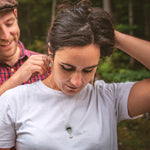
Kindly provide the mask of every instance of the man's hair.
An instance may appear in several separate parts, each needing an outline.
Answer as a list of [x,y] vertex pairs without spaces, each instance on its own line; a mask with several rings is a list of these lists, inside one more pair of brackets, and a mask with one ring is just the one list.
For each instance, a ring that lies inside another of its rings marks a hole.
[[47,42],[50,42],[51,46],[51,50],[54,56],[57,49],[58,51],[60,48],[68,46],[71,47],[85,46],[91,44],[95,44],[99,45],[101,52],[101,56],[108,56],[112,54],[115,41],[114,38],[114,31],[110,15],[102,9],[97,7],[91,7],[87,0],[82,0],[82,1],[78,3],[74,6],[61,6],[61,8],[58,13],[48,33]]
[[18,5],[18,1],[16,0],[0,0],[0,13],[1,11],[10,10],[14,10]]

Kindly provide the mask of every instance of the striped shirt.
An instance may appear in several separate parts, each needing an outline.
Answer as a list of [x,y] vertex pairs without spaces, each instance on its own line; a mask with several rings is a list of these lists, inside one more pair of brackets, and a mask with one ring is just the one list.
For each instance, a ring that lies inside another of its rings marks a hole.
[[[6,65],[8,64],[0,63],[0,85],[2,84],[12,76],[20,67],[31,55],[33,55],[40,54],[32,51],[30,51],[25,49],[23,44],[19,41],[18,45],[19,43],[20,53],[20,57],[16,63],[12,66]],[[45,79],[49,74],[48,73],[44,75],[37,74],[35,77],[29,79],[27,82],[26,82],[22,84],[26,84],[31,83],[36,81]]]

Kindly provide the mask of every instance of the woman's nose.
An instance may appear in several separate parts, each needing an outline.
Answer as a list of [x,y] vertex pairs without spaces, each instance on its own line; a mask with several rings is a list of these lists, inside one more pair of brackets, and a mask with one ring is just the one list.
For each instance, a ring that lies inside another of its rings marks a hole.
[[75,73],[73,73],[71,77],[71,82],[74,86],[79,87],[81,86],[82,82],[82,74],[77,72]]

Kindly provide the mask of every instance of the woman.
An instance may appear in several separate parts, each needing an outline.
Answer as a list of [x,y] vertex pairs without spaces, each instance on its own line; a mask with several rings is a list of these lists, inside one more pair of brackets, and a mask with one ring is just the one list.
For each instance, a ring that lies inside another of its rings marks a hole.
[[150,88],[150,80],[148,79],[135,83],[130,82],[122,83],[116,83],[108,84],[103,81],[96,81],[93,86],[88,83],[92,80],[97,68],[100,57],[111,55],[114,45],[134,57],[150,69],[150,43],[115,31],[115,35],[109,15],[104,11],[99,8],[91,8],[86,2],[82,1],[75,6],[62,8],[49,31],[48,36],[49,53],[51,61],[52,71],[51,75],[47,79],[28,85],[20,86],[10,90],[3,94],[0,98],[0,147],[8,149],[8,150],[16,144],[17,150],[31,150],[35,149],[52,150],[117,150],[117,122],[124,119],[129,119],[150,110],[150,96],[149,92]]

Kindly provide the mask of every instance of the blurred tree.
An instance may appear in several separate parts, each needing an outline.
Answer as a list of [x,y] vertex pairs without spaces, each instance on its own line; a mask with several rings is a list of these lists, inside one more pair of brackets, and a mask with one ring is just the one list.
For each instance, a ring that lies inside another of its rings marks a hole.
[[[133,0],[129,0],[128,9],[129,13],[128,11],[129,17],[129,25],[130,27],[133,26],[134,22],[134,18],[133,14],[134,16],[133,11]],[[130,56],[130,60],[131,68],[134,68],[135,64],[135,59],[131,57]],[[133,28],[130,28],[129,33],[130,35],[134,35]]]
[[[49,27],[51,23],[52,5],[52,0],[19,0],[18,16],[19,20],[19,24],[21,31],[21,36],[20,38],[28,49],[32,48],[32,50],[42,52],[47,48],[45,47],[47,32]],[[38,41],[39,41],[43,43],[42,47],[39,48],[38,45],[42,45],[37,42]]]
[[52,0],[52,17],[51,22],[54,20],[56,12],[56,8],[57,0]]
[[109,0],[103,0],[103,9],[108,12],[111,13],[111,1]]
[[148,0],[144,0],[144,6],[143,4],[144,8],[143,6],[144,16],[144,30],[145,38],[149,40],[150,38],[150,21],[149,17],[150,11],[150,1]]

